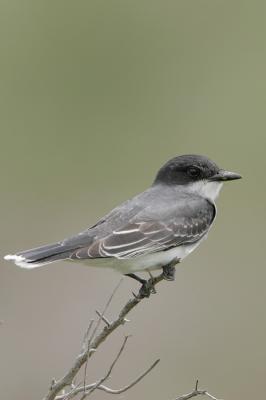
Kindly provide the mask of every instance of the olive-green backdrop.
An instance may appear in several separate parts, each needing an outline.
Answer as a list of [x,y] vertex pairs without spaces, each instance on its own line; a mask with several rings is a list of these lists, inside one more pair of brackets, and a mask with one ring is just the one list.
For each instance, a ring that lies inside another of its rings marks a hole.
[[[206,154],[224,168],[241,172],[244,180],[226,184],[218,203],[218,217],[207,241],[180,266],[175,283],[161,283],[157,295],[144,302],[130,316],[131,322],[111,337],[88,367],[88,380],[101,377],[117,350],[125,333],[133,334],[127,349],[109,384],[114,387],[124,386],[159,356],[162,361],[147,378],[120,398],[129,400],[138,399],[169,400],[192,389],[196,378],[200,379],[201,386],[223,399],[260,399],[265,391],[266,337],[265,296],[265,210],[266,46],[266,3],[262,1],[168,0],[42,1],[0,0],[0,93],[1,255],[60,239],[87,227],[117,204],[147,187],[161,164],[174,155],[188,153]],[[59,263],[33,271],[26,271],[2,260],[0,267],[0,389],[4,400],[35,400],[43,397],[52,378],[61,376],[78,352],[83,335],[95,308],[101,308],[119,279],[115,272],[66,263]],[[109,314],[111,319],[137,286],[135,282],[125,279]],[[95,399],[109,398],[103,393],[97,393]]]

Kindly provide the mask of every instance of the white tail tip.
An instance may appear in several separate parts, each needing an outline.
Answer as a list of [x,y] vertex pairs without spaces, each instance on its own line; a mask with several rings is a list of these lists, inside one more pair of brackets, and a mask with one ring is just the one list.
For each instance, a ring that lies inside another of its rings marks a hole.
[[40,267],[49,263],[50,262],[43,262],[39,263],[35,262],[31,262],[31,260],[19,255],[9,255],[11,254],[4,256],[4,259],[8,261],[12,261],[18,266],[22,268],[28,269],[32,269]]
[[8,261],[12,261],[18,266],[24,268],[30,269],[35,268],[40,265],[28,263],[25,257],[17,255],[13,255],[7,254],[9,255],[4,256],[4,259]]

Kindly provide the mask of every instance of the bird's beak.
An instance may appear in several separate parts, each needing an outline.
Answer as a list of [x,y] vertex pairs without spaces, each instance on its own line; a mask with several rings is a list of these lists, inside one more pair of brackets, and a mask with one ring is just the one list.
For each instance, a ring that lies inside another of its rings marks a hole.
[[224,170],[220,170],[218,173],[209,178],[210,181],[228,181],[232,180],[241,179],[242,177],[242,176],[234,172],[232,172]]

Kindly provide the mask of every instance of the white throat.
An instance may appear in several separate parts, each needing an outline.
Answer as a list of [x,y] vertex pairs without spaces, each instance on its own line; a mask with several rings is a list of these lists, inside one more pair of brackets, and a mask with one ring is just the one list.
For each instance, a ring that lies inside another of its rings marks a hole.
[[206,180],[203,180],[189,184],[189,191],[190,191],[207,199],[213,202],[215,201],[218,196],[223,184],[224,183],[215,181],[211,182]]

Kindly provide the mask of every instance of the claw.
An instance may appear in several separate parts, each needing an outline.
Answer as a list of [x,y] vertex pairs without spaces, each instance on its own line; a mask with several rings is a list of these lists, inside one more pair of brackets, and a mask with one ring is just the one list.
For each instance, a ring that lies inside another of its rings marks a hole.
[[168,266],[164,266],[166,267],[163,267],[163,279],[169,281],[174,281],[175,279],[175,267],[169,268]]
[[163,278],[166,280],[170,281],[174,281],[175,279],[175,265],[180,262],[180,259],[178,258],[174,258],[170,263],[163,267]]
[[147,298],[151,295],[149,294],[154,294],[156,293],[154,285],[152,279],[149,280],[144,282],[141,287],[139,293],[140,297],[143,298]]

